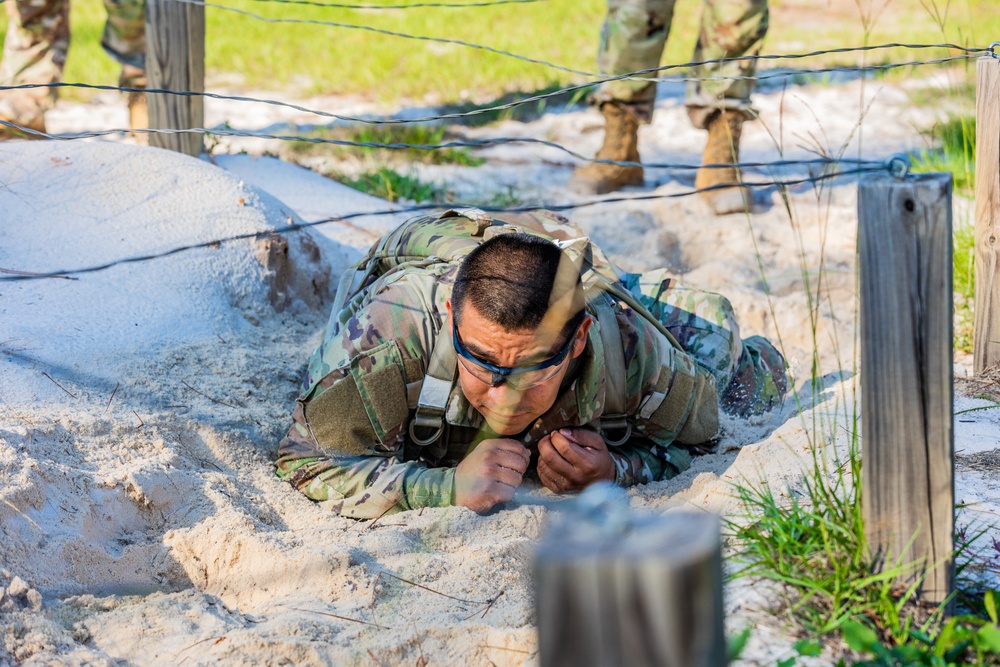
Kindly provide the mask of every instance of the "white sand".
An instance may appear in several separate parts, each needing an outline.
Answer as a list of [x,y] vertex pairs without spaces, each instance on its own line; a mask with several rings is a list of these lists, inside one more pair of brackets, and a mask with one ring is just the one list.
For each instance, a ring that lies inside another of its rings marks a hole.
[[[534,505],[513,505],[485,518],[458,507],[387,516],[376,527],[332,516],[273,476],[275,445],[287,427],[298,375],[329,313],[317,303],[334,275],[400,217],[386,215],[330,224],[290,237],[289,261],[298,280],[276,295],[274,275],[261,264],[259,246],[246,240],[65,279],[0,284],[0,588],[0,665],[316,664],[331,665],[416,664],[421,653],[430,665],[536,665],[530,561],[548,511]],[[795,227],[773,191],[761,191],[754,217],[712,218],[695,198],[667,199],[582,209],[571,216],[627,270],[668,265],[691,284],[722,291],[733,300],[747,333],[780,334],[805,411],[799,416],[794,402],[754,423],[727,421],[717,454],[701,457],[680,478],[632,490],[632,506],[657,512],[685,505],[733,513],[732,483],[743,479],[793,483],[810,455],[813,423],[843,446],[853,392],[855,187],[844,181],[819,193],[806,186],[792,190]],[[224,236],[357,211],[381,211],[392,207],[272,158],[217,156],[212,164],[157,150],[107,142],[29,143],[0,143],[0,268],[38,272],[84,266]],[[490,162],[481,168],[422,167],[427,177],[447,178],[458,194],[511,186],[551,201],[574,201],[563,189],[571,161],[549,149],[509,145],[482,151]],[[784,96],[786,157],[808,157],[813,137],[823,136],[832,149],[858,140],[853,128],[863,92],[857,82],[829,88],[796,88]],[[743,664],[773,664],[795,641],[784,620],[766,613],[774,594],[739,581],[726,589],[729,628],[755,627]],[[867,84],[873,95],[860,154],[875,158],[919,144],[910,123],[928,123],[895,89]],[[642,129],[645,160],[696,162],[702,136],[687,126],[674,91],[664,89],[655,125]],[[586,153],[599,141],[594,111],[575,111],[469,132],[475,136],[524,135],[555,139]],[[959,468],[957,499],[977,502],[961,521],[995,522],[998,483],[986,471]],[[983,410],[956,418],[956,449],[965,453],[997,449],[1000,415]],[[826,275],[814,335],[811,331],[801,268]],[[763,126],[748,127],[746,159],[777,159],[777,152]],[[808,385],[811,352],[818,344],[826,383],[814,409]],[[683,192],[694,174],[648,174],[658,193]],[[63,104],[53,117],[55,131],[72,130],[85,114]],[[765,116],[777,114],[780,91],[758,96]],[[458,602],[381,574],[390,573],[469,602]],[[958,396],[957,411],[984,403]],[[761,265],[773,295],[768,303],[761,282]],[[807,664],[832,664],[831,654]],[[503,593],[484,615],[485,602]]]

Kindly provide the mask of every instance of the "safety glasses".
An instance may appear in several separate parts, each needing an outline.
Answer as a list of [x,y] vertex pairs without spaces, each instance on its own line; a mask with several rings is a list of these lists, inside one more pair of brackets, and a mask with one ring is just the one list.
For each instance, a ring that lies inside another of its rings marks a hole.
[[453,324],[453,344],[463,368],[478,381],[495,387],[506,383],[511,389],[523,391],[545,383],[557,375],[561,364],[568,355],[575,339],[578,328],[569,336],[564,346],[555,356],[536,364],[523,367],[510,367],[498,366],[477,358],[462,343],[457,326]]

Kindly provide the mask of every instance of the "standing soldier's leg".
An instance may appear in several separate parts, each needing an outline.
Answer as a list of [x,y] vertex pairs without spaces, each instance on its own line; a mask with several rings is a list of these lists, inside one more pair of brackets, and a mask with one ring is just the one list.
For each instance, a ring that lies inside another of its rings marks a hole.
[[[639,124],[650,122],[656,91],[655,81],[623,79],[602,83],[591,97],[591,102],[599,107],[605,120],[604,143],[596,155],[597,159],[637,163],[631,166],[591,163],[574,171],[570,181],[570,188],[583,194],[603,194],[626,186],[643,184],[643,172],[637,147],[637,132]],[[605,75],[621,74],[658,67],[673,15],[674,0],[608,0],[608,12],[601,31],[598,56],[599,71]],[[649,73],[646,77],[655,77],[657,73]]]
[[[754,87],[753,79],[715,79],[719,77],[754,77],[756,70],[755,59],[699,66],[692,71],[691,77],[714,79],[689,82],[686,102],[690,118],[696,127],[707,130],[709,135],[701,164],[727,165],[721,168],[699,170],[695,186],[699,189],[739,183],[741,175],[731,165],[738,162],[742,122],[753,117],[750,105],[750,95]],[[700,32],[693,60],[702,61],[759,54],[768,26],[767,0],[705,0]],[[717,215],[750,210],[752,195],[746,187],[719,188],[701,194]]]
[[[47,84],[60,81],[70,40],[69,29],[69,0],[7,0],[6,7],[9,21],[0,64],[0,85]],[[52,88],[19,89],[0,92],[0,118],[34,130],[45,131],[43,112],[55,105],[56,90]],[[5,126],[0,126],[0,139],[19,135]]]
[[[146,0],[103,0],[108,13],[108,18],[102,38],[102,45],[106,52],[123,66],[119,86],[127,88],[145,89],[147,85],[145,55],[146,51],[145,28]],[[128,102],[130,113],[130,128],[148,128],[148,114],[145,93],[134,91],[128,93]],[[146,135],[138,135],[143,141]]]

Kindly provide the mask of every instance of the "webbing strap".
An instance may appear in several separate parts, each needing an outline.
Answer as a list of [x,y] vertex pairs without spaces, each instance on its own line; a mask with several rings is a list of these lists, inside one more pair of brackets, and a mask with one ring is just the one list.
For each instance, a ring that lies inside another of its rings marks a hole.
[[[619,327],[613,306],[614,300],[606,293],[601,293],[592,303],[598,322],[605,360],[605,389],[604,408],[600,421],[600,429],[608,445],[617,446],[627,441],[631,433],[631,428],[625,412],[626,376],[626,365]],[[614,438],[610,437],[610,431],[623,431],[624,435]]]
[[443,432],[444,420],[448,400],[452,389],[457,368],[457,359],[451,336],[442,330],[438,335],[419,394],[415,414],[409,426],[409,433],[414,443],[421,446],[427,446],[437,441]]

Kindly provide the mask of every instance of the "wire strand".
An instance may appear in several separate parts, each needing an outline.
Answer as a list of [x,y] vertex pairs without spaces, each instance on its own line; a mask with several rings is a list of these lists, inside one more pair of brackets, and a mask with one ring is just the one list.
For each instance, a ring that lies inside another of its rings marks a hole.
[[[502,104],[477,108],[469,111],[446,113],[413,118],[398,118],[382,119],[333,113],[278,100],[198,91],[182,91],[160,88],[136,88],[74,82],[35,83],[11,85],[0,85],[0,91],[42,88],[73,88],[186,96],[200,96],[213,99],[268,104],[345,122],[379,125],[422,123],[470,118],[484,114],[495,113],[581,91],[596,85],[627,79],[640,78],[660,82],[683,82],[683,78],[669,78],[649,79],[644,75],[673,69],[696,67],[752,58],[757,60],[800,59],[830,54],[893,48],[923,49],[936,48],[952,48],[965,51],[972,57],[979,53],[987,53],[987,49],[973,49],[950,44],[913,44],[891,43],[864,47],[848,47],[797,54],[781,54],[748,56],[737,58],[725,58],[668,65],[605,77],[585,83],[570,85],[553,91],[537,94]],[[838,72],[860,71],[860,67],[832,67],[815,70],[799,70],[758,75],[752,78],[763,80]],[[940,63],[967,57],[959,55],[950,58],[866,67],[872,70]],[[733,78],[737,77],[715,77],[710,80]],[[700,81],[709,78],[691,78]]]
[[[446,204],[437,203],[369,212],[359,212],[307,222],[293,224],[273,229],[245,233],[177,247],[164,251],[120,259],[94,266],[46,272],[28,272],[0,275],[0,282],[7,282],[61,278],[102,271],[119,265],[151,261],[191,250],[206,248],[242,240],[255,239],[276,234],[286,234],[330,223],[336,223],[358,218],[401,214],[448,208],[462,208],[466,206],[458,203]],[[576,203],[540,205],[507,208],[475,206],[487,212],[506,213],[528,212],[540,210],[565,211],[613,203],[679,198],[741,185],[751,188],[762,187],[774,187],[785,188],[810,183],[817,183],[841,177],[887,171],[887,163],[877,168],[865,167],[804,178],[769,182],[744,182],[719,185],[677,193],[641,195],[630,197],[620,196]]]
[[266,17],[249,11],[199,0],[172,0],[180,3],[219,9],[236,13],[269,23],[284,23],[318,25],[341,28],[366,31],[389,36],[439,43],[458,45],[511,57],[531,63],[545,66],[569,73],[585,76],[598,76],[588,72],[558,65],[549,62],[511,53],[492,47],[455,39],[409,34],[370,26],[312,19],[288,18],[276,18]]
[[[603,74],[580,70],[488,46],[462,40],[411,34],[363,25],[313,19],[267,17],[242,9],[201,0],[172,0],[181,3],[233,12],[269,23],[284,23],[317,25],[373,32],[378,34],[415,40],[457,45],[489,52],[565,72],[599,79]],[[701,62],[647,69],[640,72],[653,72],[680,67],[703,66],[710,64],[721,64],[738,61],[778,59],[789,56],[763,56],[756,54],[750,55],[713,59]],[[865,47],[849,47],[827,50],[826,53],[843,53],[855,51],[868,51],[891,47],[884,45],[873,45]],[[972,49],[947,43],[944,48],[952,48],[968,52],[987,53],[987,49]],[[707,81],[718,80],[712,77],[702,78],[683,78],[678,81]],[[634,78],[640,73],[634,72],[617,78]],[[906,48],[913,48],[909,45],[901,43],[892,46]],[[640,77],[651,81],[650,77]]]
[[767,162],[712,163],[704,164],[620,161],[588,157],[553,141],[529,137],[503,137],[474,140],[462,140],[428,144],[358,141],[343,139],[297,135],[283,135],[227,129],[194,128],[186,129],[118,128],[77,133],[51,134],[18,125],[12,122],[0,120],[0,126],[10,127],[36,138],[63,141],[93,138],[125,133],[174,135],[183,134],[203,134],[221,137],[239,137],[336,145],[350,147],[395,150],[413,150],[430,151],[457,148],[482,148],[499,145],[516,144],[534,144],[556,149],[580,161],[630,167],[639,166],[649,169],[688,171],[704,168],[711,169],[744,169],[845,164],[869,165],[884,164],[883,160],[864,160],[853,158],[837,158],[823,157],[804,160],[782,160]]

